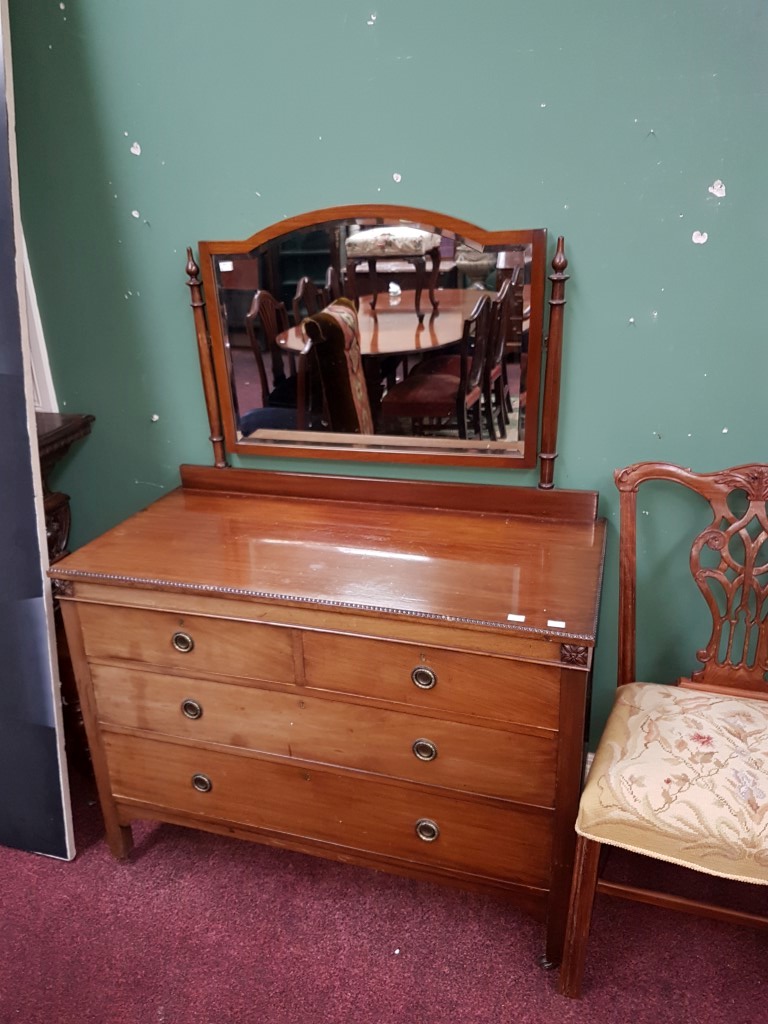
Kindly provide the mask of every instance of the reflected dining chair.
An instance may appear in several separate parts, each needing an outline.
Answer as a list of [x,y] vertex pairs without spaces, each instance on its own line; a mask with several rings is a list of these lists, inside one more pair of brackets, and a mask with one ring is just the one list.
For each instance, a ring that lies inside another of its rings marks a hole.
[[324,306],[328,305],[324,288],[320,288],[307,276],[302,276],[298,281],[295,294],[292,300],[292,313],[294,325],[300,324],[304,318],[318,313]]
[[[768,886],[768,483],[768,464],[745,465],[704,475],[664,463],[640,463],[615,472],[620,497],[619,664],[617,695],[583,791],[576,823],[577,849],[559,990],[572,998],[580,994],[595,891],[663,907],[762,928],[768,927],[768,917],[599,878],[601,847],[617,847],[711,875]],[[710,506],[712,520],[694,539],[688,557],[690,570],[712,616],[710,639],[695,655],[702,667],[673,685],[635,681],[636,635],[637,491],[647,481],[673,481],[700,495]]]
[[244,413],[240,412],[240,398],[238,393],[237,378],[229,339],[226,335],[224,341],[228,368],[230,389],[237,430],[242,438],[246,438],[261,430],[293,430],[297,428],[297,419],[296,410],[291,408],[269,407],[254,407]]
[[483,400],[489,437],[493,440],[506,439],[509,416],[513,410],[507,374],[507,330],[510,300],[521,269],[516,267],[513,276],[506,278],[491,305],[489,336],[483,373]]
[[414,268],[415,309],[419,322],[423,320],[420,303],[426,272],[426,256],[430,256],[431,268],[429,276],[426,280],[429,298],[434,311],[439,306],[439,300],[435,297],[441,259],[440,249],[441,235],[412,226],[402,225],[382,225],[354,232],[346,238],[347,282],[350,297],[358,304],[357,291],[357,280],[358,266],[366,263],[372,296],[370,302],[372,308],[376,307],[379,285],[377,261],[409,262]]
[[[512,404],[506,370],[507,355],[506,350],[506,329],[508,321],[508,306],[518,271],[516,267],[514,275],[504,280],[497,294],[491,301],[489,312],[488,333],[482,376],[482,394],[487,430],[491,440],[499,440],[507,437],[506,428],[512,408]],[[457,354],[438,354],[426,355],[412,370],[412,374],[447,374],[459,378],[461,371],[461,356]]]
[[[261,385],[263,406],[295,408],[297,400],[295,361],[291,356],[289,362],[289,373],[286,375],[283,352],[276,343],[277,335],[289,328],[287,313],[284,304],[275,300],[271,293],[265,290],[257,290],[246,316],[246,330],[256,363]],[[273,377],[270,381],[264,359],[264,353],[269,353]]]
[[358,317],[353,300],[343,297],[303,321],[302,326],[309,342],[301,356],[308,361],[312,360],[317,368],[322,387],[325,407],[330,428],[334,432],[371,435],[375,432],[361,355]]
[[[478,438],[482,437],[481,413],[482,383],[490,319],[490,299],[484,294],[478,300],[471,314],[464,322],[459,354],[447,359],[455,359],[457,363],[451,363],[451,372],[417,372],[417,367],[403,380],[389,389],[382,399],[380,421],[387,421],[407,419],[411,421],[413,432],[422,434],[430,421],[439,432],[448,429],[454,420],[460,439],[468,439],[469,424]],[[454,366],[459,370],[453,373]]]
[[332,302],[344,296],[344,283],[338,270],[335,266],[331,265],[326,270],[325,280],[323,289],[324,305],[328,305]]

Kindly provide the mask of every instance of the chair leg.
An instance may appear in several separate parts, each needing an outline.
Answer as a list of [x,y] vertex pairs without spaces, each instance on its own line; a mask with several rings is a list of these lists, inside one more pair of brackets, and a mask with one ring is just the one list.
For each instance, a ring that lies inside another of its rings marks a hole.
[[483,401],[489,438],[494,441],[498,440],[496,432],[494,404],[493,401],[493,385],[489,383],[484,385],[483,394]]
[[481,402],[479,399],[472,408],[472,422],[474,433],[476,434],[477,438],[482,440],[482,429],[481,406]]
[[500,376],[495,383],[495,402],[499,434],[501,438],[507,438],[507,433],[506,427],[508,421],[506,411],[504,385],[503,378]]
[[570,998],[576,998],[580,996],[597,879],[601,844],[579,835],[576,846],[573,877],[565,940],[563,959],[560,970],[558,990],[561,994]]

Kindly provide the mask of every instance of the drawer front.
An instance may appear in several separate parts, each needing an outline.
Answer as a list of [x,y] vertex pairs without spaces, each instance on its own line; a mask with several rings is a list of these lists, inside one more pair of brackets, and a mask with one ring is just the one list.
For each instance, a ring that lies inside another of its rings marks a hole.
[[[105,732],[104,739],[114,798],[136,801],[192,817],[243,825],[285,835],[317,840],[388,857],[537,886],[548,886],[552,818],[550,812],[491,805],[442,795],[433,790],[404,787],[351,776],[336,775],[327,770],[262,761],[252,757],[175,745],[167,742]],[[422,834],[431,837],[433,822],[440,832],[432,842],[416,834],[419,821]],[[203,786],[210,783],[210,791],[198,792],[192,780]]]
[[190,675],[207,675],[216,674],[290,682],[295,678],[292,637],[289,629],[254,623],[135,608],[81,604],[79,610],[86,653],[89,658],[130,660],[161,668],[175,669]]
[[413,645],[330,634],[304,633],[304,654],[307,685],[344,693],[354,694],[448,712],[556,729],[559,715],[559,669],[555,667]]
[[556,749],[553,735],[470,726],[417,715],[292,693],[259,690],[252,687],[167,676],[94,664],[92,672],[99,717],[102,723],[347,767],[423,783],[550,807],[554,803]]

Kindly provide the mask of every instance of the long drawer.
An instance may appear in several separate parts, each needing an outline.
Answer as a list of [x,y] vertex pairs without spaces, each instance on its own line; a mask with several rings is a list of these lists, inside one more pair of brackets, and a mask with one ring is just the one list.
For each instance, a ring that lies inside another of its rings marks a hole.
[[98,715],[103,724],[237,747],[340,766],[434,785],[550,807],[554,801],[556,748],[554,734],[543,730],[487,728],[301,694],[186,678],[95,664],[92,669]]
[[445,796],[432,789],[403,786],[300,766],[260,760],[254,757],[178,745],[168,742],[105,731],[103,737],[114,798],[118,801],[132,801],[199,819],[243,825],[279,835],[317,840],[368,853],[535,886],[547,886],[550,876],[552,812]]
[[303,638],[306,685],[342,693],[362,695],[421,707],[555,729],[559,726],[559,667],[416,645],[341,635],[307,632]]
[[283,627],[155,610],[97,605],[82,603],[79,610],[87,657],[95,659],[120,659],[144,663],[159,668],[178,670],[190,675],[220,674],[246,678],[269,679],[292,684],[296,676],[291,629]]

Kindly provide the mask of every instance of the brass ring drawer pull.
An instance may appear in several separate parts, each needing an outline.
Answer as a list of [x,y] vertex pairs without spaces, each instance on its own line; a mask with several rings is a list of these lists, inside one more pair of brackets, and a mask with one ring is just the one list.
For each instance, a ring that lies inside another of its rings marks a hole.
[[418,837],[425,842],[432,842],[438,839],[440,832],[439,828],[436,822],[430,819],[423,818],[418,820],[415,826],[415,830]]
[[179,653],[188,653],[192,651],[194,647],[194,639],[187,633],[179,631],[173,634],[171,640],[173,646]]
[[195,790],[202,793],[207,793],[211,791],[213,787],[212,780],[206,775],[201,773],[197,773],[192,776],[192,785]]
[[413,753],[417,759],[424,761],[432,761],[437,757],[438,753],[436,745],[429,740],[421,738],[414,741],[412,748]]
[[421,689],[431,689],[436,685],[437,681],[436,673],[431,669],[425,666],[418,666],[412,670],[411,679],[416,686]]
[[203,714],[202,706],[197,702],[191,699],[185,699],[181,704],[181,712],[188,718],[194,720],[201,718]]

